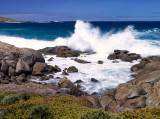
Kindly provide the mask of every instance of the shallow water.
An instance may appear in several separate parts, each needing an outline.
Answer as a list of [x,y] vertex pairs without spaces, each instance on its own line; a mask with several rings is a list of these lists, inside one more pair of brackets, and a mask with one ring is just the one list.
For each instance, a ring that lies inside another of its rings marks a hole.
[[[71,66],[75,66],[78,70],[78,73],[69,73],[69,75],[66,75],[67,78],[73,82],[78,81],[76,80],[81,80],[84,82],[79,84],[83,87],[81,89],[89,93],[90,94],[94,92],[102,93],[103,92],[108,89],[116,87],[118,84],[123,83],[129,80],[134,79],[130,76],[131,74],[130,67],[135,64],[139,62],[137,61],[136,61],[132,63],[119,61],[119,63],[112,63],[112,61],[110,60],[105,59],[103,64],[99,64],[97,63],[99,59],[98,59],[96,55],[82,55],[79,57],[77,58],[82,59],[89,61],[92,63],[82,64],[78,63],[73,60],[73,58],[64,58],[56,57],[55,55],[51,56],[52,55],[47,55],[46,58],[45,57],[47,63],[54,66],[54,65],[58,65],[62,70]],[[56,79],[56,77],[63,77],[65,76],[61,74],[63,73],[61,72],[54,74],[54,78],[47,81],[38,81],[37,79],[37,82],[39,82],[51,84],[58,84],[58,81],[61,79]],[[98,80],[98,82],[91,82],[91,78],[94,78]],[[53,61],[47,61],[52,57],[54,58]]]

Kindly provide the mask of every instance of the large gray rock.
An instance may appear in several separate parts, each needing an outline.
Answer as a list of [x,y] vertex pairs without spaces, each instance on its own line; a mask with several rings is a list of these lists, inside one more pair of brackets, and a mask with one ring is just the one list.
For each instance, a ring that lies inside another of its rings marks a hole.
[[19,59],[17,63],[16,69],[16,73],[19,74],[25,73],[30,74],[32,71],[28,64],[24,61],[21,59]]
[[119,84],[117,88],[109,90],[103,93],[100,99],[100,103],[103,109],[104,109],[107,111],[117,112],[130,109],[138,109],[148,107],[156,107],[160,106],[160,90],[159,92],[160,86],[160,70],[153,71],[151,70],[152,71],[145,74],[139,76],[135,79],[122,84]]
[[[9,76],[9,78],[13,76],[17,76],[23,74],[23,73],[27,74],[27,75],[32,73],[32,69],[34,65],[36,62],[40,62],[44,63],[45,61],[41,53],[37,52],[36,50],[25,48],[18,48],[12,45],[6,43],[0,42],[0,72],[2,72],[7,76]],[[1,82],[3,82],[2,80]]]

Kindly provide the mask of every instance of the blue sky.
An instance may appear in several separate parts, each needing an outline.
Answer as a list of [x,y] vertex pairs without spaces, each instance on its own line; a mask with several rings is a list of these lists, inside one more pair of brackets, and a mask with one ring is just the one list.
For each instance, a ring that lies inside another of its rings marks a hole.
[[82,20],[91,21],[160,21],[160,0],[0,0],[0,16],[2,16],[12,18],[19,20],[27,20],[46,21],[74,21],[78,19]]

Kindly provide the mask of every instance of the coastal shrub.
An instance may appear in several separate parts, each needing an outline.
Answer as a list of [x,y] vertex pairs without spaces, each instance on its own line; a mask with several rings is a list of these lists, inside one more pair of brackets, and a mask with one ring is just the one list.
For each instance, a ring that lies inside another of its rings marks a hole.
[[0,101],[4,98],[4,97],[5,96],[0,94]]
[[86,112],[79,118],[82,119],[121,119],[118,117],[114,117],[110,115],[106,112],[105,112],[102,110],[92,110],[87,112]]
[[24,93],[20,93],[19,96],[19,98],[25,101],[31,98],[31,95],[25,92]]
[[5,97],[1,100],[0,105],[10,105],[15,103],[19,101],[18,96],[16,95],[11,95],[7,96],[3,96]]
[[[86,111],[93,110],[89,108],[88,109],[87,104],[83,99],[71,96],[57,97],[50,97],[52,96],[46,97],[42,97],[33,95],[29,95],[31,96],[31,98],[25,101],[20,99],[20,101],[14,104],[4,106],[0,106],[4,111],[4,113],[2,116],[2,118],[13,119],[31,119],[29,118],[35,119],[39,119],[40,116],[50,119],[77,119]],[[41,110],[46,110],[42,112],[41,111]],[[43,115],[47,115],[48,116],[43,116]],[[46,113],[43,113],[44,112]]]
[[17,94],[17,92],[13,90],[7,90],[3,92],[2,95],[6,96],[7,95],[13,95]]
[[137,110],[128,110],[121,113],[118,115],[121,115],[123,119],[160,119],[160,107],[157,107],[153,108],[144,108]]
[[[4,119],[55,119],[160,119],[160,107],[152,108],[147,108],[136,110],[130,110],[118,113],[105,112],[105,111],[97,109],[93,109],[89,108],[88,107],[87,103],[81,98],[72,96],[52,97],[50,96],[46,97],[42,97],[38,95],[34,94],[22,93],[6,93],[2,92],[0,95],[0,110],[3,110],[3,114],[1,118]],[[6,94],[10,94],[8,95],[2,95],[3,93]]]
[[30,108],[32,118],[39,119],[46,119],[51,117],[51,113],[49,111],[49,106],[48,106],[44,104],[42,105],[32,106],[31,109]]

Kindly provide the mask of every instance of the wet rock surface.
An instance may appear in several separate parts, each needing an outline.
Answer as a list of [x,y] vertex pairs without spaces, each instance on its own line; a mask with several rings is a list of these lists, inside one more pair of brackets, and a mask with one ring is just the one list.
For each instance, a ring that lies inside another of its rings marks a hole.
[[107,59],[112,60],[120,59],[121,60],[127,62],[133,62],[131,61],[136,60],[141,59],[141,58],[140,54],[133,53],[129,53],[129,51],[125,50],[114,50],[114,53],[110,54]]
[[54,47],[48,47],[43,49],[37,50],[43,54],[52,55],[56,55],[58,57],[77,57],[81,54],[79,53],[81,52],[72,50],[66,46],[58,46]]
[[92,63],[81,59],[76,59],[78,58],[74,59],[74,61],[82,64],[90,63]]
[[96,63],[101,64],[105,63],[104,62],[100,60]]
[[70,66],[67,70],[68,73],[73,73],[78,72],[78,69],[74,66]]
[[91,78],[91,82],[95,82],[93,83],[98,82],[98,80],[94,78]]
[[80,80],[78,80],[73,83],[82,83],[84,81]]

